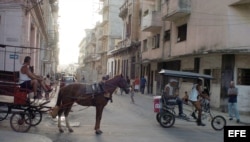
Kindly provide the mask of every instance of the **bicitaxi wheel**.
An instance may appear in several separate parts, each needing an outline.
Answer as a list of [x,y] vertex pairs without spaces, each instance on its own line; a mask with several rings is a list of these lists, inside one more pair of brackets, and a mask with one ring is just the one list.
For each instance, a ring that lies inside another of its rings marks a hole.
[[225,125],[226,127],[226,119],[222,116],[218,115],[214,117],[213,118],[211,122],[211,125],[213,129],[219,131],[219,130],[223,130],[224,128]]
[[159,118],[160,124],[161,126],[165,128],[168,128],[173,126],[175,122],[175,116],[173,114],[169,113],[161,113],[160,116],[160,120]]

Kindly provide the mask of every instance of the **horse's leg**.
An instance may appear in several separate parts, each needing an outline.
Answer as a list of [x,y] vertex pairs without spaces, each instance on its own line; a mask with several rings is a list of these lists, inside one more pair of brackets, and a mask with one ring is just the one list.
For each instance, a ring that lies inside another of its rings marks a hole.
[[104,106],[96,106],[96,121],[95,126],[96,134],[100,134],[103,132],[100,130],[100,126],[102,115],[103,110]]
[[68,119],[68,115],[70,111],[73,104],[73,103],[69,105],[68,105],[64,112],[65,118],[66,127],[67,127],[69,132],[73,132],[73,129],[70,127]]
[[66,127],[67,127],[69,132],[73,132],[73,130],[70,126],[68,121],[68,117],[65,117]]
[[61,109],[58,113],[58,124],[59,132],[62,133],[64,132],[62,128],[61,127],[61,117],[62,111]]

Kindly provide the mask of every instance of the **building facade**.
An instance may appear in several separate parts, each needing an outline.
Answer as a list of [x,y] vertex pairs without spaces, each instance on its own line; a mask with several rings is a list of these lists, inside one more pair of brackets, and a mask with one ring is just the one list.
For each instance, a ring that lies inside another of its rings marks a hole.
[[53,75],[56,71],[58,63],[58,27],[57,23],[58,11],[58,1],[54,0],[45,1],[27,0],[0,0],[0,43],[6,47],[0,49],[0,57],[1,71],[19,71],[22,64],[25,56],[31,56],[32,60],[32,64],[35,68],[34,72],[38,74],[44,75],[49,74]]
[[[156,92],[160,91],[163,85],[167,83],[167,80],[163,80],[164,84],[160,84],[161,80],[157,73],[161,68],[176,70],[189,71],[212,75],[215,78],[206,87],[211,88],[211,103],[213,107],[218,108],[225,109],[227,97],[226,91],[229,86],[230,80],[235,80],[236,85],[239,89],[239,99],[238,97],[240,111],[249,112],[249,99],[245,99],[249,94],[249,84],[248,80],[249,76],[249,66],[246,62],[249,57],[250,42],[247,38],[249,35],[250,26],[248,17],[250,12],[250,5],[249,1],[229,1],[225,0],[219,1],[213,0],[209,1],[197,0],[167,0],[165,1],[161,1],[161,10],[162,28],[160,32],[160,39],[159,48],[150,48],[151,43],[143,39],[141,40],[142,44],[141,48],[142,52],[142,64],[145,59],[149,67],[147,67],[148,71],[152,73],[154,83],[152,87]],[[193,82],[181,82],[182,86],[180,94],[184,94],[184,91],[189,91]]]
[[[124,0],[121,4],[119,11],[116,16],[119,16],[122,21],[121,27],[115,29],[121,31],[120,40],[108,40],[109,34],[104,32],[98,39],[102,41],[102,47],[103,51],[108,51],[102,55],[107,57],[107,64],[102,59],[101,66],[107,66],[107,73],[112,76],[121,73],[127,75],[131,78],[145,76],[147,80],[146,93],[154,95],[159,95],[164,86],[168,82],[168,78],[160,76],[158,72],[162,69],[166,69],[193,72],[211,75],[215,78],[203,87],[210,90],[211,106],[226,111],[227,99],[227,91],[230,81],[234,80],[239,90],[239,111],[249,113],[250,101],[248,98],[250,90],[249,88],[250,82],[250,65],[248,64],[250,48],[250,26],[249,22],[250,10],[250,0],[220,0],[222,1],[212,0],[208,1],[204,0]],[[104,11],[111,7],[106,5],[104,0],[103,15],[103,23],[98,27],[103,30],[110,31],[107,25],[118,22],[114,20],[105,21],[107,18]],[[181,84],[180,95],[184,95],[185,90],[189,92],[194,81],[184,79],[179,82]],[[107,44],[108,42],[116,44],[114,46]]]

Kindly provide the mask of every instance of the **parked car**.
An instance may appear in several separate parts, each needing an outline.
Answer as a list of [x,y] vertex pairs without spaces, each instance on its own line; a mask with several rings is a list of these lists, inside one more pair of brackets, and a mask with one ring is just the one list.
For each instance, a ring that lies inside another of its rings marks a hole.
[[60,88],[66,86],[75,82],[76,80],[74,76],[63,76],[60,82]]

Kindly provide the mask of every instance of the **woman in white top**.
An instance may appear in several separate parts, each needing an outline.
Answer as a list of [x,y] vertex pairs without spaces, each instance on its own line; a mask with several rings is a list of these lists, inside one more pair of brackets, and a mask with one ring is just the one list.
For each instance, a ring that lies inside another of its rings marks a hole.
[[[197,84],[194,84],[192,88],[191,93],[189,95],[189,99],[192,103],[194,107],[195,107],[198,112],[198,116],[197,123],[198,126],[205,126],[205,124],[201,122],[201,118],[202,110],[200,101],[198,100],[198,96],[200,96],[204,98],[209,99],[206,95],[202,93],[202,87],[201,89],[202,84],[202,80],[200,79],[198,79],[197,82]],[[193,115],[195,114],[193,112],[192,115],[194,117]]]

